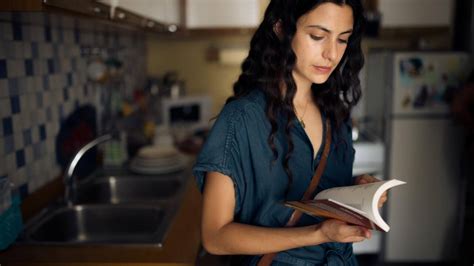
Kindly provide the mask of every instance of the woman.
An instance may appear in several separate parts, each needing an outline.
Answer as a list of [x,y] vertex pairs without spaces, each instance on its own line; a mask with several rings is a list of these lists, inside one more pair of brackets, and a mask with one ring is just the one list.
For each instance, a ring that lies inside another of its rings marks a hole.
[[360,96],[360,85],[358,74],[363,65],[363,57],[360,46],[363,11],[359,0],[272,0],[265,13],[264,19],[252,39],[249,55],[242,65],[242,72],[234,87],[234,96],[229,98],[214,125],[193,169],[194,174],[203,193],[202,239],[204,247],[212,254],[241,254],[239,265],[256,265],[262,254],[278,252],[272,265],[314,265],[335,263],[339,265],[357,265],[350,242],[362,241],[370,237],[370,231],[364,227],[350,225],[334,219],[322,219],[303,215],[294,228],[284,228],[293,210],[284,206],[283,201],[301,199],[321,158],[325,129],[325,122],[328,118],[332,127],[331,145],[326,167],[316,192],[332,187],[372,182],[377,179],[367,176],[352,179],[352,168],[354,157],[349,120],[350,108],[356,104]]

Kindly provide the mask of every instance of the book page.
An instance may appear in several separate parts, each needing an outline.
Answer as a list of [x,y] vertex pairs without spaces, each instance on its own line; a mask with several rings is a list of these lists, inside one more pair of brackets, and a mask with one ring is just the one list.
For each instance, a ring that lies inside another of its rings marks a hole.
[[378,202],[383,192],[394,186],[405,184],[405,182],[395,179],[390,180],[358,185],[333,188],[322,191],[315,196],[314,200],[328,200],[332,202],[337,203],[349,209],[358,210],[371,220],[378,226],[383,229],[388,231],[389,227],[381,217],[378,210]]

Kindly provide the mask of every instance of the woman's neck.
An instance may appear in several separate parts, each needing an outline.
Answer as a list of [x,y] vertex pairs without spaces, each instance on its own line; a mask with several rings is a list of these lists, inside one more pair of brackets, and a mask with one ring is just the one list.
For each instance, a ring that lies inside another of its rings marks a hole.
[[[311,104],[313,102],[311,85],[313,84],[310,82],[302,82],[298,79],[299,78],[294,76],[294,77],[296,88],[295,96],[293,98],[293,103],[294,107],[298,109],[304,107],[308,105],[308,100]],[[284,97],[286,93],[286,85],[282,80],[280,84],[282,91],[282,96]]]
[[304,106],[308,104],[308,100],[312,102],[312,92],[311,90],[312,82],[303,78],[299,75],[297,73],[293,73],[293,77],[295,82],[296,87],[296,91],[295,95],[293,99],[293,104],[296,108]]
[[293,104],[295,107],[296,108],[306,106],[308,103],[308,101],[312,102],[312,95],[311,88],[299,87],[298,86],[295,95],[293,99]]

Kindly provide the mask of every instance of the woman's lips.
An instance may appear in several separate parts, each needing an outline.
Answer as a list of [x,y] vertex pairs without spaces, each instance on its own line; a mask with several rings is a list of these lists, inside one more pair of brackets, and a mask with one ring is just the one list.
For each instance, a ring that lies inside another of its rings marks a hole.
[[332,69],[331,67],[317,66],[313,66],[314,70],[319,73],[323,74],[327,74],[330,73],[331,69]]

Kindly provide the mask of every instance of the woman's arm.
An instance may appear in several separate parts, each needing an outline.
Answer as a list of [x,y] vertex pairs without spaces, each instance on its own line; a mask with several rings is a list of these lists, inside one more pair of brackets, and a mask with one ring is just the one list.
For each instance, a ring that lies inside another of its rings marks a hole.
[[228,254],[263,254],[276,252],[304,246],[317,245],[326,242],[358,242],[370,237],[370,232],[368,229],[358,226],[347,225],[346,223],[332,219],[327,220],[322,223],[312,226],[285,228],[269,228],[249,225],[233,222],[235,203],[235,192],[233,183],[230,177],[217,172],[207,172],[203,196],[202,235],[203,245],[208,252],[221,255]]

